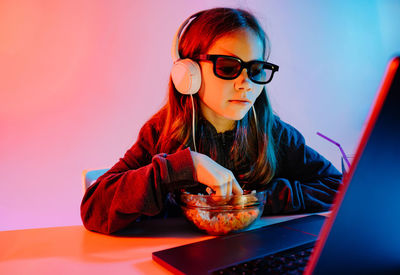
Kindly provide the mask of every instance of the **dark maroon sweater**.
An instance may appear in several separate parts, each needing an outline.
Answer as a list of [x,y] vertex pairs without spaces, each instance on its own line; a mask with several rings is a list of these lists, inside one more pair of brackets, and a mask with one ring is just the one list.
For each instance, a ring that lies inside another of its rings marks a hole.
[[[145,216],[166,215],[168,208],[178,208],[172,198],[171,194],[177,194],[184,188],[196,188],[199,184],[194,181],[194,168],[189,147],[183,150],[164,153],[157,152],[155,148],[164,119],[152,119],[145,124],[140,131],[137,141],[116,164],[96,181],[85,193],[81,206],[81,216],[85,227],[90,230],[109,234],[132,225],[139,218]],[[341,175],[331,163],[305,144],[303,136],[294,128],[276,117],[273,131],[277,146],[278,167],[274,178],[267,186],[267,201],[264,211],[264,215],[269,214],[324,211],[329,209],[341,181]],[[234,132],[217,133],[214,127],[205,119],[200,126],[206,139],[213,139],[218,149],[216,161],[233,172],[235,176],[240,172],[232,166],[229,155],[229,148],[233,145]],[[247,167],[240,167],[241,172]]]

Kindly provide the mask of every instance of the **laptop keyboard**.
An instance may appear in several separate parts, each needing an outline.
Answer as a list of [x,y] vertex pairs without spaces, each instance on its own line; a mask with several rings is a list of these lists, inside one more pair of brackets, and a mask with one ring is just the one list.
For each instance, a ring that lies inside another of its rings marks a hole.
[[261,258],[255,259],[215,271],[212,274],[263,274],[301,274],[303,273],[314,246],[315,243],[283,251],[272,255],[268,255]]

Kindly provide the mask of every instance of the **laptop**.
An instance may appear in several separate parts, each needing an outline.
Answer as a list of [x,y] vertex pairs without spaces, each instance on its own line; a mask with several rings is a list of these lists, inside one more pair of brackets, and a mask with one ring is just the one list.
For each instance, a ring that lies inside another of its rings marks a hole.
[[[277,274],[353,274],[357,273],[368,274],[400,274],[400,102],[400,57],[394,57],[389,63],[382,84],[372,107],[356,151],[355,157],[349,171],[344,177],[342,186],[338,193],[329,219],[319,215],[313,215],[268,226],[232,235],[228,235],[152,253],[153,259],[174,273],[181,274],[267,274],[271,272]],[[304,260],[295,257],[305,255]]]

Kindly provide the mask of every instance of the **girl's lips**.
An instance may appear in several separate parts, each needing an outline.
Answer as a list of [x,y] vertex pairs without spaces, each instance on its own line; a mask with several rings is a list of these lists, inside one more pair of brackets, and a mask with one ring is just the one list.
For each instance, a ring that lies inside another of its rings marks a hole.
[[250,102],[245,100],[229,100],[230,103],[238,104],[243,105],[245,106],[250,104]]

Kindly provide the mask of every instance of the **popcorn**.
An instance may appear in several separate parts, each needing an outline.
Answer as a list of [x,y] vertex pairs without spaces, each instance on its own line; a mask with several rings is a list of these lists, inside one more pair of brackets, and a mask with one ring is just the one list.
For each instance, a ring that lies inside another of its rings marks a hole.
[[227,199],[221,199],[215,200],[216,197],[204,195],[191,195],[187,193],[182,196],[182,200],[183,204],[182,208],[188,220],[201,229],[212,235],[223,235],[232,232],[242,230],[247,227],[257,219],[262,213],[265,200],[259,199],[264,195],[264,199],[266,194],[263,194],[257,195],[255,191],[247,195],[237,196],[233,196]]
[[245,211],[231,212],[227,212],[211,213],[213,212],[198,209],[194,209],[186,208],[185,211],[186,217],[198,227],[199,229],[203,230],[212,235],[221,235],[226,234],[232,231],[240,230],[248,226],[258,218],[260,211],[258,208],[253,208]]

